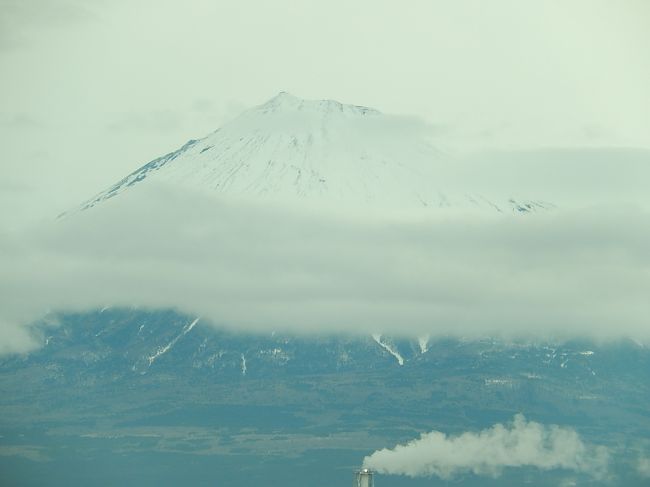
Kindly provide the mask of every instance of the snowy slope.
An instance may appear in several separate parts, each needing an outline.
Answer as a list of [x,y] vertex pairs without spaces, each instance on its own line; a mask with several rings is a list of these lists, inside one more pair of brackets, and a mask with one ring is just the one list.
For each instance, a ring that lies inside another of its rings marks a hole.
[[178,150],[150,162],[84,204],[81,208],[86,209],[114,196],[153,180],[241,197],[261,197],[285,200],[305,199],[328,204],[363,204],[391,207],[481,207],[493,210],[525,212],[549,206],[542,202],[512,199],[508,194],[495,198],[464,191],[450,191],[444,174],[448,174],[452,162],[432,146],[424,135],[421,125],[403,117],[387,115],[370,108],[344,104],[331,100],[304,100],[283,92],[262,105],[250,109],[231,122],[202,139],[190,141]]

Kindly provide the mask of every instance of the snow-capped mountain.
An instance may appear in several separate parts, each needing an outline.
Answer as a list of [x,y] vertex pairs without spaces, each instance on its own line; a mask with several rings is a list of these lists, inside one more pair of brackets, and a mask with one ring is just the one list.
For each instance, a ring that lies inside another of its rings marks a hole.
[[434,147],[427,138],[422,124],[404,117],[387,115],[371,108],[344,104],[331,100],[304,100],[283,92],[265,103],[246,111],[229,123],[204,138],[190,141],[177,150],[150,162],[82,205],[82,209],[90,208],[127,190],[140,187],[150,181],[164,182],[187,187],[196,191],[216,192],[225,195],[295,201],[299,199],[329,205],[342,204],[368,205],[393,208],[435,207],[486,208],[491,210],[523,212],[550,207],[542,201],[514,198],[510,195],[487,196],[451,183],[449,175],[453,173],[453,160]]

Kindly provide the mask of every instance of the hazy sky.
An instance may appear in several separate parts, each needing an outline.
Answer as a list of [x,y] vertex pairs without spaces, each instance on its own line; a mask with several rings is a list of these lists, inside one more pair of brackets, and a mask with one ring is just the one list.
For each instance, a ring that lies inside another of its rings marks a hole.
[[13,226],[26,219],[58,213],[97,192],[148,160],[213,130],[248,106],[261,103],[283,89],[304,98],[329,98],[423,118],[441,141],[461,148],[534,148],[554,146],[650,147],[650,3],[644,0],[480,1],[341,1],[151,0],[0,0],[0,142],[3,152],[0,185],[1,224]]

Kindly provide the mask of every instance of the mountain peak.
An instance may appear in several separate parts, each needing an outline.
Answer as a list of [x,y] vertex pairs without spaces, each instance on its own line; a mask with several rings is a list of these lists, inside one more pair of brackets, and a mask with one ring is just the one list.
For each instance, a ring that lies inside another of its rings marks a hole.
[[281,91],[276,95],[259,107],[265,109],[290,108],[295,108],[305,101],[285,91]]
[[151,161],[82,205],[83,209],[89,208],[130,188],[139,187],[146,181],[163,181],[197,190],[257,199],[266,197],[291,202],[305,199],[331,206],[356,207],[360,205],[384,208],[463,207],[523,213],[546,208],[543,202],[515,200],[504,196],[496,200],[489,200],[483,195],[468,196],[467,190],[453,194],[444,193],[439,185],[462,186],[444,155],[431,145],[418,126],[370,108],[345,104],[330,99],[312,100],[303,99],[282,91],[263,104],[249,110],[203,139],[190,141],[179,149]]
[[301,99],[286,91],[281,91],[270,100],[276,100],[282,102],[302,101]]
[[376,115],[381,113],[377,110],[369,107],[344,104],[338,101],[330,99],[316,99],[316,100],[300,98],[286,91],[281,91],[265,103],[259,106],[258,109],[265,113],[269,113],[289,111],[320,112],[327,113],[338,112],[345,115]]

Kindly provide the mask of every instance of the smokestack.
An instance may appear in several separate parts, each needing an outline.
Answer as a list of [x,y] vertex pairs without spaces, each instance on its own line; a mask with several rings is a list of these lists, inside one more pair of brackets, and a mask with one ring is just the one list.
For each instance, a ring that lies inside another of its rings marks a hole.
[[374,487],[373,471],[367,468],[363,468],[356,471],[354,476],[353,487]]

